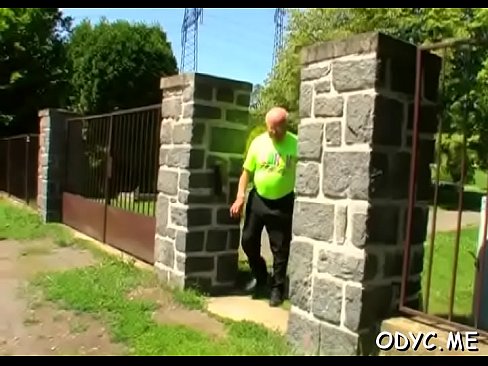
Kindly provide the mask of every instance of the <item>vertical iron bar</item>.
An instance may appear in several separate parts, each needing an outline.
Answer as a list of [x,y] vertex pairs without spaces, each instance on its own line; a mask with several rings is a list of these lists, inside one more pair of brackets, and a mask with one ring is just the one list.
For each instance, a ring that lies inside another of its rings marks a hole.
[[148,204],[144,195],[148,193],[146,188],[148,181],[147,176],[149,171],[146,167],[150,167],[150,162],[148,158],[148,152],[151,148],[150,136],[151,118],[151,110],[141,113],[141,127],[143,130],[142,136],[142,140],[140,145],[140,149],[139,160],[140,158],[142,168],[139,169],[139,182],[142,187],[142,193],[140,188],[139,191],[142,198],[139,202],[137,213],[144,215],[146,215]]
[[124,209],[130,212],[130,196],[132,192],[131,181],[131,174],[132,164],[134,157],[132,154],[133,149],[133,145],[136,139],[134,135],[135,135],[136,131],[134,120],[134,114],[128,114],[127,119],[129,128],[124,131],[126,136],[125,143],[126,161],[124,175]]
[[158,189],[157,191],[158,183],[159,164],[160,144],[160,138],[162,118],[162,105],[157,110],[156,125],[155,134],[152,139],[156,146],[154,150],[152,150],[153,158],[153,166],[151,167],[154,171],[152,186],[152,191],[154,194],[152,200],[152,206],[151,204],[152,211],[151,215],[155,218]]
[[113,204],[116,208],[121,209],[121,199],[120,195],[121,189],[121,177],[122,173],[121,169],[122,165],[121,163],[123,155],[121,153],[123,148],[122,137],[122,132],[124,128],[124,115],[115,115],[113,121],[113,126],[112,126],[114,133],[113,139],[112,156],[112,169],[114,159],[116,163],[116,171],[115,178],[112,170],[112,182],[114,189],[117,194],[114,199],[114,204]]
[[461,233],[462,213],[463,206],[465,177],[466,161],[466,135],[463,130],[463,145],[462,149],[461,172],[461,177],[460,181],[458,185],[458,205],[456,234],[455,239],[454,254],[452,274],[451,285],[450,290],[449,303],[448,320],[452,320],[456,284],[459,253],[460,237]]
[[10,162],[10,145],[11,139],[7,139],[7,157],[6,172],[7,170],[6,179],[7,194],[10,198],[11,193],[10,192]]
[[[87,135],[87,145],[89,153],[89,168],[90,166],[89,173],[89,180],[87,185],[88,189],[88,194],[90,199],[96,199],[96,190],[95,191],[96,184],[94,180],[96,181],[96,168],[95,164],[96,160],[96,154],[97,138],[96,140],[97,132],[97,127],[96,120],[92,119],[87,119],[87,129],[89,132]],[[94,195],[95,197],[90,197]]]
[[488,175],[487,177],[485,197],[485,208],[484,212],[485,218],[483,230],[482,244],[481,244],[478,256],[477,277],[475,293],[475,299],[474,324],[475,328],[479,328],[478,327],[479,318],[481,310],[481,303],[484,280],[485,253],[486,249],[486,239],[488,232]]
[[28,134],[25,139],[25,156],[24,163],[25,161],[24,174],[24,189],[25,201],[29,206],[29,181],[28,183],[29,175],[29,150],[30,138]]
[[146,196],[144,200],[142,214],[149,216],[151,202],[152,198],[152,194],[150,191],[150,181],[152,174],[152,160],[151,158],[153,147],[152,139],[153,135],[153,109],[147,111],[147,116],[146,136],[144,141],[146,146],[143,152],[142,158],[146,161],[146,167],[143,172],[143,183]]
[[[135,145],[134,152],[133,156],[136,157],[136,167],[131,167],[132,174],[132,178],[134,182],[135,189],[132,191],[138,190],[140,197],[143,197],[141,192],[144,188],[143,181],[144,173],[144,164],[146,163],[143,158],[143,152],[147,147],[144,143],[144,138],[146,125],[144,119],[145,111],[141,111],[136,114],[136,131],[138,135],[134,136],[135,141]],[[136,202],[134,193],[132,196],[132,203],[131,212],[138,214],[143,214],[144,200]],[[141,208],[142,208],[142,212],[140,212]],[[140,205],[142,203],[142,207]]]
[[112,114],[109,119],[108,128],[108,140],[106,144],[105,163],[106,161],[104,180],[104,213],[103,236],[103,242],[106,242],[107,222],[107,214],[110,197],[109,192],[110,183],[112,167],[112,155],[111,148],[112,142],[113,116]]
[[[433,258],[436,234],[437,215],[438,203],[438,196],[440,177],[442,135],[444,115],[444,107],[440,102],[442,110],[439,115],[437,147],[436,162],[436,175],[434,191],[433,208],[432,222],[428,260],[428,267],[426,288],[425,301],[425,312],[428,313],[430,296],[433,262]],[[442,102],[441,98],[443,94],[445,83],[445,73],[447,49],[444,47],[441,67],[442,69],[442,77],[441,90],[439,91],[438,100]]]
[[418,144],[419,132],[418,126],[419,120],[421,97],[422,69],[422,50],[417,47],[416,54],[416,70],[415,89],[413,123],[412,152],[410,166],[409,195],[407,213],[407,221],[405,238],[401,289],[400,296],[400,305],[401,307],[405,305],[406,292],[408,284],[408,280],[410,269],[410,249],[411,233],[413,218],[413,206],[415,205],[416,197],[416,188],[417,168],[416,164]]

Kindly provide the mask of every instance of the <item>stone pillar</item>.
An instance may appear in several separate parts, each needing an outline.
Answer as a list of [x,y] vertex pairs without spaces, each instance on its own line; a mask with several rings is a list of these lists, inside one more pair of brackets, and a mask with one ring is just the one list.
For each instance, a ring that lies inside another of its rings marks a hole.
[[[293,239],[289,266],[291,309],[288,331],[289,341],[300,350],[312,354],[335,355],[369,354],[374,351],[375,336],[381,321],[397,307],[401,279],[411,151],[412,108],[415,82],[416,47],[378,33],[368,33],[312,46],[303,50],[300,93],[299,156],[293,230]],[[408,300],[418,300],[428,213],[427,201],[430,185],[429,163],[433,160],[434,136],[437,126],[434,102],[437,93],[440,59],[432,54],[425,54],[424,97],[421,143],[419,161],[418,201],[414,213],[413,242]]]
[[65,155],[66,141],[65,137],[66,125],[66,119],[76,115],[72,112],[55,109],[45,109],[39,111],[40,127],[38,165],[38,192],[37,199],[38,209],[42,217],[45,222],[60,222],[62,218],[62,184],[65,174]]
[[237,275],[239,236],[239,220],[230,220],[229,211],[230,204],[235,198],[238,178],[242,168],[242,157],[245,147],[248,124],[250,96],[253,84],[200,74],[184,74],[161,79],[161,87],[163,92],[160,161],[158,180],[157,221],[155,244],[155,266],[160,278],[173,286],[184,288],[192,286],[209,293],[219,292],[233,286]]

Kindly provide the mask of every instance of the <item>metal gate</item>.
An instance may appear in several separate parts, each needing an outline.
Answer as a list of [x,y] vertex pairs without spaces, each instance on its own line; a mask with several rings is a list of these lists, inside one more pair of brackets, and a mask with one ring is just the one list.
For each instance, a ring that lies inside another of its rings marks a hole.
[[[424,318],[439,324],[445,324],[460,329],[476,330],[486,336],[486,329],[480,329],[480,290],[487,285],[476,273],[483,271],[485,255],[476,258],[476,238],[479,231],[486,239],[488,219],[480,228],[466,226],[463,217],[468,210],[488,217],[488,206],[480,213],[481,197],[488,194],[488,171],[482,164],[477,167],[477,171],[487,175],[480,188],[468,187],[468,166],[470,159],[470,140],[475,135],[484,142],[488,135],[482,136],[487,130],[474,129],[474,125],[482,124],[485,120],[480,110],[481,106],[477,98],[483,91],[477,89],[472,75],[464,74],[473,69],[474,58],[479,56],[480,49],[486,49],[488,44],[471,39],[463,39],[422,46],[417,48],[412,140],[412,155],[410,172],[408,208],[405,235],[404,255],[400,301],[400,312]],[[432,196],[430,200],[431,229],[425,242],[425,257],[422,278],[422,291],[423,303],[418,309],[407,305],[408,279],[411,264],[412,234],[414,223],[414,210],[417,203],[418,159],[421,149],[419,142],[422,132],[422,104],[426,86],[422,84],[429,69],[425,66],[425,54],[428,50],[442,56],[442,64],[440,77],[438,118],[438,132],[435,139],[436,148],[432,173]],[[450,221],[455,226],[449,231],[443,231],[439,227],[439,215],[451,210],[452,215]],[[443,142],[448,135],[451,140],[456,136],[458,148],[446,151]],[[441,170],[447,160],[451,162],[457,160],[457,168],[449,167],[451,180],[446,179],[447,174]],[[439,312],[440,304],[444,309]],[[466,234],[466,230],[474,230]]]
[[68,119],[66,133],[66,175],[64,181],[62,215],[64,223],[98,240],[106,243],[146,262],[154,263],[155,212],[156,206],[161,104],[139,108],[117,111],[112,113]]
[[4,192],[11,196],[23,201],[29,205],[35,206],[37,194],[38,165],[39,136],[35,134],[28,135],[20,135],[0,139],[0,191]]

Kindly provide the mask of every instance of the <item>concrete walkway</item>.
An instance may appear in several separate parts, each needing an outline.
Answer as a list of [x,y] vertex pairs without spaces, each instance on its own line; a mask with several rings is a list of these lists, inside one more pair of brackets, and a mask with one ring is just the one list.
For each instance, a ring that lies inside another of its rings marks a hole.
[[281,333],[285,333],[287,329],[288,317],[288,311],[284,309],[270,307],[266,301],[253,299],[249,296],[227,296],[225,297],[217,297],[209,299],[207,309],[209,312],[219,316],[237,321],[251,321],[265,326],[270,329],[277,331]]
[[[232,319],[237,321],[246,320],[262,324],[272,329],[285,333],[287,328],[288,318],[288,311],[281,308],[271,308],[266,301],[260,300],[254,300],[248,296],[227,296],[223,297],[210,298],[208,304],[208,310],[213,313],[221,317]],[[444,210],[439,208],[437,214],[436,231],[454,231],[457,227],[457,212]],[[465,211],[462,217],[462,227],[475,226],[479,224],[479,213],[475,212]],[[269,241],[265,230],[263,230],[262,241],[262,255],[270,264],[272,256],[269,245]],[[429,214],[428,231],[428,235],[430,234],[432,225],[432,209]],[[245,259],[244,253],[240,250],[240,258]]]

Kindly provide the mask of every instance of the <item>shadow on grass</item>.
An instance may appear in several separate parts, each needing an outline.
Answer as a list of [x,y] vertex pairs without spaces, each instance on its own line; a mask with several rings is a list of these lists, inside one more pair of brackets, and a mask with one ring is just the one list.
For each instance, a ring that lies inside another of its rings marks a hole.
[[[438,193],[438,207],[439,207],[445,210],[453,211],[457,211],[458,207],[459,194],[458,187],[453,184],[445,183],[440,183]],[[469,186],[465,191],[463,195],[463,211],[471,211],[478,212],[480,211],[481,199],[484,195],[484,193],[480,191],[473,190],[469,190]],[[433,194],[430,203],[433,204]]]

